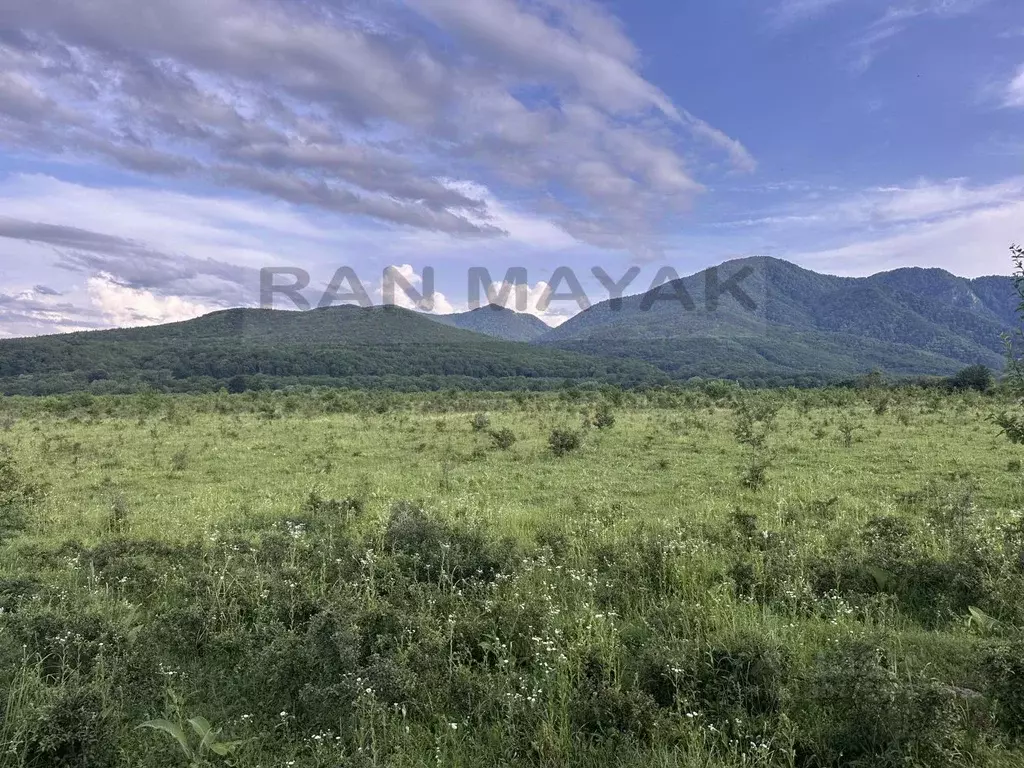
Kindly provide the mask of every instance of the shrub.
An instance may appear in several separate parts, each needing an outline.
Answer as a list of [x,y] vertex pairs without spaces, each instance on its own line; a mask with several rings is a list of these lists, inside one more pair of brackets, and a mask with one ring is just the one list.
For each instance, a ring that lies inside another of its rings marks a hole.
[[32,730],[26,735],[23,750],[25,765],[34,767],[77,768],[114,764],[116,752],[116,732],[106,713],[102,696],[92,690],[72,688],[61,692],[58,698],[39,712],[32,722]]
[[495,448],[502,450],[507,450],[513,446],[517,440],[515,433],[510,429],[506,427],[499,430],[492,430],[489,434]]
[[15,462],[11,451],[7,446],[0,444],[0,544],[6,536],[23,531],[28,522],[27,509],[42,495],[39,487],[25,480]]
[[862,428],[845,418],[839,423],[838,427],[841,437],[841,441],[844,447],[850,448],[854,440],[854,435],[857,430]]
[[111,533],[117,536],[122,536],[127,532],[130,509],[128,504],[123,495],[118,494],[111,503],[111,507],[108,516],[108,527]]
[[771,465],[771,458],[767,454],[759,452],[753,452],[750,456],[742,474],[741,480],[741,484],[748,489],[756,491],[764,487],[768,479],[768,471]]
[[548,442],[551,450],[554,455],[561,457],[577,450],[582,447],[582,437],[580,433],[573,430],[556,429],[551,432]]
[[312,491],[303,506],[303,511],[314,517],[322,516],[328,519],[338,519],[343,521],[351,517],[363,514],[366,508],[365,501],[361,498],[352,496],[339,500],[325,499],[316,491]]
[[743,401],[737,408],[737,420],[734,430],[734,435],[738,443],[754,449],[759,449],[765,447],[769,436],[774,428],[774,421],[779,409],[778,404],[771,402],[756,403],[749,401]]
[[418,581],[436,582],[444,578],[455,584],[469,580],[492,581],[506,568],[512,553],[512,544],[505,542],[495,545],[483,537],[478,531],[452,525],[428,515],[422,507],[404,500],[393,505],[384,535],[384,547],[398,556],[400,568]]
[[490,425],[490,419],[488,415],[483,413],[479,413],[473,416],[471,424],[473,432],[482,432],[488,429]]
[[174,472],[183,472],[188,467],[189,459],[188,452],[184,449],[178,451],[171,457],[170,464],[171,470]]
[[578,692],[572,703],[572,721],[576,730],[596,739],[610,740],[627,736],[642,742],[649,739],[655,720],[657,707],[653,699],[645,692],[634,689],[623,690],[605,685],[589,683]]
[[1002,644],[990,650],[984,659],[983,666],[987,681],[989,694],[995,703],[997,716],[1000,726],[1010,738],[1016,741],[1024,741],[1024,641],[1017,641],[1013,643]]
[[607,429],[613,427],[616,421],[616,417],[609,403],[603,402],[598,407],[592,420],[593,426],[599,429]]
[[847,641],[831,652],[819,656],[803,693],[807,704],[801,711],[803,737],[797,748],[797,764],[890,767],[920,765],[932,768],[961,765],[967,740],[954,691],[931,681],[909,679],[896,672],[881,649],[862,641]]

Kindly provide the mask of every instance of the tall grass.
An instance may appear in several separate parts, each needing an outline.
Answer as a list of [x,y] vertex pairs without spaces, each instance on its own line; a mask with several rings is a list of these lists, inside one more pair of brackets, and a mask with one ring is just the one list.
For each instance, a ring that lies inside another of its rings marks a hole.
[[[449,766],[1018,766],[1024,729],[1024,529],[1019,458],[985,419],[999,404],[971,393],[944,396],[895,390],[882,410],[871,392],[750,393],[722,392],[618,393],[612,413],[608,396],[412,396],[381,401],[362,393],[183,398],[95,398],[69,406],[44,400],[11,400],[1,513],[20,520],[0,546],[0,765],[20,766]],[[771,461],[756,487],[735,470],[769,450]],[[576,449],[554,456],[548,438],[580,429],[588,432]]]

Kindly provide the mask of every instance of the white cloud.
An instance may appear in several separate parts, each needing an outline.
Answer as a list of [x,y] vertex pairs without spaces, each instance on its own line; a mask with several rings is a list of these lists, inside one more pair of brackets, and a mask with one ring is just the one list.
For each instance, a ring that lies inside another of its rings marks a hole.
[[1007,274],[1010,269],[1007,249],[1012,242],[1020,240],[1021,224],[1024,219],[1024,200],[954,215],[938,222],[916,222],[898,233],[871,239],[854,240],[845,246],[796,254],[793,258],[810,268],[835,274],[863,275],[900,267],[921,266],[938,267],[964,277],[975,277],[994,274]]
[[[281,263],[288,253],[297,247],[304,249],[338,241],[340,231],[295,206],[262,200],[206,195],[195,195],[138,186],[88,186],[41,175],[14,175],[0,180],[0,207],[6,216],[101,232],[142,242],[167,252],[186,254],[195,258],[213,258],[231,260],[243,265],[258,266]],[[345,231],[362,231],[350,224]]]
[[766,250],[816,270],[840,274],[863,275],[903,266],[936,266],[966,277],[1008,273],[1007,246],[1022,239],[1021,223],[1024,219],[1024,177],[1015,177],[987,185],[970,184],[967,180],[921,181],[915,184],[865,190],[858,193],[829,193],[779,206],[762,215],[734,222],[733,233],[745,230],[743,241],[751,244],[749,251]]
[[996,208],[1024,200],[1024,175],[985,185],[972,185],[967,179],[952,179],[943,181],[919,180],[916,184],[870,188],[854,193],[834,189],[822,190],[800,200],[783,204],[762,215],[716,225],[722,227],[740,227],[817,228],[841,234],[850,227],[862,232],[866,225],[880,229],[896,227],[908,224],[932,222],[978,210]]
[[[435,314],[451,314],[457,311],[445,294],[428,285],[424,286],[424,278],[409,264],[388,266],[385,270],[385,274],[376,292],[377,297],[385,304],[392,305],[407,309],[429,312]],[[418,294],[423,297],[416,300],[409,294]]]
[[964,179],[955,179],[942,182],[922,181],[912,187],[893,187],[870,190],[862,195],[860,199],[842,204],[836,212],[840,218],[844,217],[853,222],[910,222],[935,219],[951,214],[960,215],[976,209],[1002,205],[1024,199],[1024,177],[1017,177],[1005,181],[985,186],[970,186]]
[[151,325],[189,320],[214,311],[219,307],[186,300],[176,296],[160,296],[144,289],[136,289],[119,284],[110,274],[100,274],[87,279],[88,291],[92,303],[107,324],[119,327],[127,327]]
[[484,201],[465,197],[441,182],[439,171],[496,188],[497,183],[515,185],[520,208],[538,214],[552,197],[560,197],[569,218],[600,217],[606,229],[596,239],[644,237],[661,230],[662,219],[686,210],[702,186],[695,178],[702,169],[715,173],[719,154],[743,172],[756,164],[741,142],[679,106],[641,73],[642,57],[616,18],[591,0],[422,0],[337,6],[327,0],[293,3],[282,0],[148,0],[144,5],[128,0],[68,4],[59,0],[18,0],[5,9],[6,26],[14,31],[0,46],[0,141],[43,157],[86,158],[154,177],[178,177],[352,217],[374,219],[389,226],[468,237],[496,238],[504,234]]
[[[447,186],[469,197],[483,201],[486,205],[488,220],[507,233],[507,240],[521,243],[529,246],[551,250],[557,250],[579,246],[581,242],[549,219],[518,210],[500,200],[485,186],[474,182],[462,180],[444,180]],[[467,214],[471,221],[477,220],[473,214]]]
[[777,32],[824,15],[830,11],[841,7],[864,14],[874,15],[874,20],[863,26],[847,25],[858,32],[848,45],[849,67],[856,74],[866,71],[889,43],[910,28],[913,23],[930,19],[935,20],[953,19],[970,14],[989,4],[993,0],[902,0],[894,3],[883,0],[793,0],[780,0],[768,10],[770,27]]
[[543,280],[531,285],[525,283],[517,285],[502,281],[490,284],[487,294],[490,303],[523,313],[532,315],[553,327],[559,326],[581,311],[580,305],[576,301],[551,300],[552,286]]
[[777,29],[781,29],[815,17],[825,12],[830,8],[846,0],[783,0],[774,7],[770,9],[769,14],[772,25]]
[[1006,87],[1004,97],[1004,106],[1012,108],[1024,108],[1024,64],[1019,69],[1014,79],[1009,82]]

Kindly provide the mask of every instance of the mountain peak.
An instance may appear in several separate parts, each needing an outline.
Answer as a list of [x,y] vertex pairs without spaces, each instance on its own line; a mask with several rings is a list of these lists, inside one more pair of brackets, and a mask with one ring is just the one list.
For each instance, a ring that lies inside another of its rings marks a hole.
[[525,342],[536,341],[552,329],[536,316],[515,311],[499,305],[489,304],[466,312],[447,315],[424,315],[436,322],[508,341]]

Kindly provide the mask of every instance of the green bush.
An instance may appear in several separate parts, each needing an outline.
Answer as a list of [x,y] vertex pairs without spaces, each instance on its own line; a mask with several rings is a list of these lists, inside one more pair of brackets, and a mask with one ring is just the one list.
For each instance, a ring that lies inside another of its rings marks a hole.
[[556,429],[551,432],[548,442],[550,449],[555,456],[561,457],[580,449],[582,446],[582,436],[578,431],[561,429]]
[[506,427],[498,430],[491,430],[489,434],[495,448],[499,450],[507,450],[515,444],[517,440],[515,433],[510,429]]
[[996,383],[993,372],[986,365],[974,365],[963,369],[946,381],[951,389],[960,391],[971,390],[984,393],[991,391]]
[[1019,742],[1024,741],[1024,641],[1019,641],[1001,644],[987,652],[983,665],[988,684],[988,692],[995,703],[998,720],[1001,727],[1011,740]]
[[591,422],[593,426],[599,429],[608,429],[613,427],[616,422],[616,417],[609,402],[602,402],[598,407]]
[[967,765],[969,738],[956,693],[932,681],[909,679],[897,672],[883,650],[861,641],[847,641],[834,650],[820,655],[802,693],[807,705],[799,713],[799,724],[804,734],[797,746],[797,762],[812,765],[838,765],[867,768],[917,765],[938,768]]

